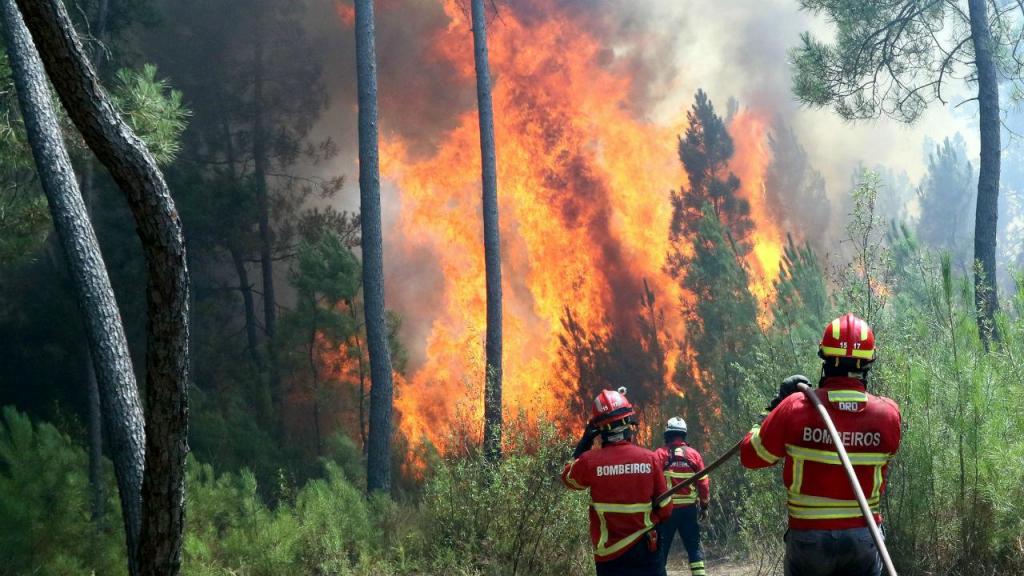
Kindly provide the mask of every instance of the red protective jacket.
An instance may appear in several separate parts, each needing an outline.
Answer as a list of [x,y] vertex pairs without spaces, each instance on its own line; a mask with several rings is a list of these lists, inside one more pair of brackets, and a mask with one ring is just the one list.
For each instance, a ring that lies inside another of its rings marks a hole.
[[655,510],[652,505],[655,498],[667,489],[660,462],[654,452],[624,441],[604,445],[599,449],[591,450],[566,465],[562,473],[562,481],[568,488],[578,490],[589,489],[591,498],[590,511],[590,531],[596,561],[601,562],[615,559],[624,553],[658,522],[668,518],[671,513],[671,502],[666,502]]
[[[847,529],[866,525],[828,430],[814,407],[802,393],[796,393],[789,396],[774,409],[759,426],[755,426],[741,444],[741,463],[748,468],[768,467],[784,458],[783,481],[788,490],[789,527],[795,529]],[[888,463],[898,450],[901,436],[901,416],[897,404],[889,399],[868,394],[861,380],[845,377],[827,378],[817,392],[841,436],[869,504],[875,512],[876,523],[882,521],[877,509],[884,489]]]
[[[661,463],[669,488],[691,477],[698,471],[704,468],[704,463],[700,453],[681,440],[674,440],[673,442],[660,448],[655,452]],[[705,476],[696,482],[696,491],[692,487],[684,488],[672,496],[672,505],[677,508],[693,505],[697,502],[698,496],[702,504],[707,504],[709,500],[709,477]],[[683,452],[679,455],[673,456],[679,450]]]

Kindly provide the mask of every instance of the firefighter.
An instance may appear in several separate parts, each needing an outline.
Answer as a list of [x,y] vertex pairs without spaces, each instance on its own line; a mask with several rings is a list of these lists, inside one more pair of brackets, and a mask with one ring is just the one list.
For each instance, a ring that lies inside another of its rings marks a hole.
[[[573,460],[565,466],[561,476],[564,484],[574,490],[590,490],[591,503],[589,509],[590,533],[593,546],[597,576],[665,576],[656,527],[657,522],[667,519],[671,513],[671,503],[669,497],[660,503],[653,500],[667,489],[658,457],[653,452],[632,443],[635,430],[634,409],[625,396],[625,388],[618,391],[604,390],[594,400],[592,417],[573,454]],[[600,436],[600,449],[591,450],[592,444]]]
[[[803,394],[795,394],[798,382],[808,383],[805,377],[797,375],[785,379],[763,422],[751,430],[741,444],[741,463],[748,468],[764,468],[784,459],[783,480],[788,492],[789,529],[786,535],[785,576],[879,576],[882,571],[881,559],[828,432],[815,409]],[[881,523],[878,506],[885,487],[888,463],[898,450],[901,436],[901,416],[897,404],[888,398],[867,393],[868,374],[875,357],[875,344],[872,329],[864,320],[848,313],[826,326],[818,351],[823,363],[817,394],[824,404],[840,435],[877,523]]]
[[[687,553],[690,569],[693,576],[706,576],[702,547],[701,546],[699,521],[707,520],[710,500],[709,479],[706,475],[697,482],[696,489],[692,487],[685,488],[672,496],[672,513],[669,519],[658,526],[659,538],[663,552],[663,562],[667,563],[672,542],[677,532],[680,536]],[[701,454],[686,443],[687,425],[682,417],[673,417],[668,421],[663,436],[665,445],[656,451],[669,487],[686,480],[705,467]],[[698,513],[698,500],[700,505]]]

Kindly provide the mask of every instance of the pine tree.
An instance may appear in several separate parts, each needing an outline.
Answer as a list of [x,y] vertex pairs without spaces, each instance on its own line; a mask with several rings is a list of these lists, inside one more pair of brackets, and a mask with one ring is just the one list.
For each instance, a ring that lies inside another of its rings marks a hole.
[[749,251],[748,236],[753,227],[747,202],[737,195],[741,181],[727,169],[735,148],[732,139],[704,91],[698,91],[688,118],[690,123],[685,135],[679,141],[679,156],[688,176],[690,186],[672,194],[673,217],[670,231],[672,246],[668,259],[668,270],[681,284],[688,295],[683,305],[686,310],[687,345],[698,368],[684,355],[676,368],[677,385],[687,391],[688,418],[709,421],[712,398],[720,398],[726,410],[737,407],[741,375],[736,365],[748,362],[747,351],[757,332],[757,304],[750,292],[743,258]]
[[972,268],[972,241],[974,230],[974,221],[962,215],[973,212],[976,196],[976,176],[973,166],[967,159],[964,140],[958,135],[951,141],[948,137],[929,154],[928,171],[919,189],[920,215],[917,226],[917,237],[929,248],[950,252],[953,264],[963,272],[970,272]]

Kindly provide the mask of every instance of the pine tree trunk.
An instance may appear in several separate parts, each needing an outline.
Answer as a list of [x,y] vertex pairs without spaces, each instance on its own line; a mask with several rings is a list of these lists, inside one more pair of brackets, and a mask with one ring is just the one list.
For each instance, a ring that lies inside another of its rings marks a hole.
[[101,405],[99,388],[91,355],[87,350],[84,368],[88,393],[88,423],[89,445],[89,478],[91,494],[91,518],[98,531],[102,529],[105,509],[105,495],[102,474],[103,442]]
[[[122,506],[130,573],[139,574],[136,557],[142,514],[141,500],[146,440],[143,416],[131,359],[119,311],[97,240],[76,182],[73,170],[54,111],[45,73],[29,33],[13,0],[0,0],[8,55],[29,140],[43,189],[47,196],[52,219],[65,255],[86,327],[98,392],[108,424],[107,432]],[[90,417],[91,428],[98,428]]]
[[61,0],[17,0],[62,105],[88,145],[122,190],[132,212],[146,261],[147,281],[146,421],[145,471],[142,488],[142,515],[137,558],[140,575],[173,575],[180,572],[183,519],[185,457],[187,453],[187,418],[189,280],[181,222],[161,172],[148,149],[121,118],[95,75]]
[[975,221],[974,258],[980,265],[980,272],[975,270],[975,298],[978,326],[985,342],[998,337],[993,317],[998,307],[996,265],[996,251],[1001,149],[999,90],[986,4],[985,0],[969,0],[970,24],[977,68],[980,138],[980,160]]
[[389,345],[385,315],[378,146],[377,103],[377,86],[373,0],[355,0],[355,20],[358,106],[359,174],[361,221],[362,272],[366,329],[371,381],[370,416],[368,439],[367,478],[368,491],[391,491],[391,450],[393,386]]
[[482,208],[483,214],[486,287],[486,356],[484,414],[484,449],[488,460],[495,461],[501,458],[502,418],[502,297],[499,218],[498,209],[495,140],[490,75],[486,34],[486,14],[483,0],[472,0],[471,8],[472,16],[482,163]]
[[[266,343],[271,399],[274,410],[278,417],[283,414],[283,393],[276,348],[277,316],[273,269],[273,233],[270,223],[270,205],[267,187],[267,170],[266,129],[264,123],[263,95],[264,81],[264,48],[261,30],[257,27],[255,38],[253,100],[253,159],[254,179],[259,217],[259,239],[263,294],[264,324],[267,337]],[[277,422],[279,440],[283,440],[283,423]]]
[[239,283],[238,288],[242,296],[248,350],[254,365],[259,371],[263,365],[259,350],[259,343],[257,330],[255,305],[247,268],[239,250],[232,245],[228,247]]

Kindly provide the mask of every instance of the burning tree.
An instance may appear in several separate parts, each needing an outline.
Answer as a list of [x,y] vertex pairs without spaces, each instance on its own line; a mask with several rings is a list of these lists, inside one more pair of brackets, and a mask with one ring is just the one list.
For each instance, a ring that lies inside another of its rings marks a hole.
[[[679,157],[688,175],[689,186],[672,193],[673,218],[670,230],[671,250],[668,256],[668,269],[693,298],[692,304],[683,303],[686,310],[687,343],[693,355],[693,363],[683,356],[676,368],[676,382],[681,388],[695,391],[687,399],[688,417],[695,422],[705,421],[712,409],[712,398],[722,399],[722,410],[734,410],[738,404],[738,391],[742,376],[737,366],[747,361],[748,348],[757,333],[757,303],[749,290],[749,279],[743,258],[750,251],[749,236],[753,228],[747,200],[739,196],[740,181],[728,167],[734,151],[733,139],[705,93],[699,89],[692,108],[687,115],[689,125],[684,136],[679,138]],[[703,391],[696,387],[695,383],[703,383]]]

